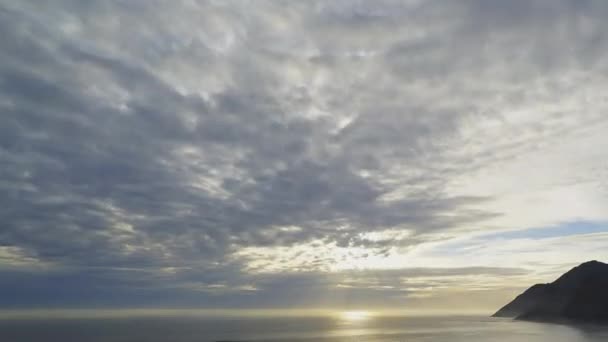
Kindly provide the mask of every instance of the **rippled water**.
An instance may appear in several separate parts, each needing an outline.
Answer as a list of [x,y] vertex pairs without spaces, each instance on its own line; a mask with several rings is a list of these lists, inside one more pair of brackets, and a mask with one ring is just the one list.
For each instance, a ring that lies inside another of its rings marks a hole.
[[191,317],[108,319],[5,320],[0,322],[0,341],[15,342],[45,341],[112,342],[146,342],[169,341],[181,342],[226,341],[349,341],[374,342],[404,341],[413,342],[421,341],[450,342],[466,341],[527,342],[553,342],[608,341],[608,328],[589,326],[572,326],[512,321],[508,319],[496,319],[484,317],[471,317],[451,316],[449,317],[376,317],[366,320],[348,320],[324,317],[312,318],[198,318]]

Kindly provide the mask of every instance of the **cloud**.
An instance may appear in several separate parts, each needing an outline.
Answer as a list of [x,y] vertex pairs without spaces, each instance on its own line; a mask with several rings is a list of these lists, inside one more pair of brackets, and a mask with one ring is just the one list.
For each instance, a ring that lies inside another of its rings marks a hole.
[[[472,260],[465,251],[447,259],[436,247],[486,232],[543,227],[574,221],[605,222],[606,129],[605,70],[606,32],[603,13],[608,9],[602,2],[540,1],[395,2],[310,2],[286,5],[278,2],[127,2],[85,3],[70,1],[42,5],[24,1],[0,3],[0,24],[5,35],[0,56],[0,219],[0,259],[35,278],[44,277],[49,293],[67,281],[80,288],[94,282],[104,285],[96,305],[114,291],[127,297],[140,290],[146,293],[136,305],[150,304],[159,292],[170,298],[163,305],[180,305],[199,295],[201,306],[271,305],[270,295],[316,281],[314,290],[336,288],[321,279],[345,272],[451,266],[520,267],[489,256],[495,252],[489,248]],[[285,271],[292,277],[283,283],[264,282]],[[232,300],[220,293],[228,289]],[[400,290],[393,295],[408,297]]]

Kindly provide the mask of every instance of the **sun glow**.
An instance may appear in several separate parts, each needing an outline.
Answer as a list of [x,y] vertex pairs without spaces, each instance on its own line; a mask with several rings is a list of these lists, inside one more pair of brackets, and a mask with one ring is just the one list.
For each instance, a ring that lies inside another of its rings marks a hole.
[[368,320],[371,316],[370,312],[366,311],[346,311],[340,313],[340,317],[344,320],[349,321],[357,321]]

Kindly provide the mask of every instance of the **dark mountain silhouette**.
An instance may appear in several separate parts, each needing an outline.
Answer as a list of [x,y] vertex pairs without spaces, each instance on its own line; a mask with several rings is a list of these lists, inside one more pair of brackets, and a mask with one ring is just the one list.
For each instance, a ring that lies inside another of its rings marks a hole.
[[608,264],[595,261],[590,261],[577,266],[550,284],[536,284],[517,297],[493,315],[495,317],[510,317],[523,320],[555,322],[564,322],[564,321],[608,324]]

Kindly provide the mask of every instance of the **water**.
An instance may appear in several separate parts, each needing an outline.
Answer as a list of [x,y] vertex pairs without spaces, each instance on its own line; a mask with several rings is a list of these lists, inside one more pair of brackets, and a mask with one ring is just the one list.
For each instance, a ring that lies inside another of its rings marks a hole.
[[608,327],[581,326],[577,327],[551,324],[520,322],[510,320],[479,317],[452,316],[448,317],[376,317],[365,320],[349,320],[328,317],[306,318],[238,318],[176,317],[96,319],[63,319],[43,320],[39,319],[5,320],[0,321],[0,341],[15,342],[71,342],[157,342],[258,341],[280,342],[285,341],[303,342],[310,341],[335,342],[347,341],[366,342],[420,342],[424,341],[445,342],[474,341],[495,342],[555,342],[608,341]]

